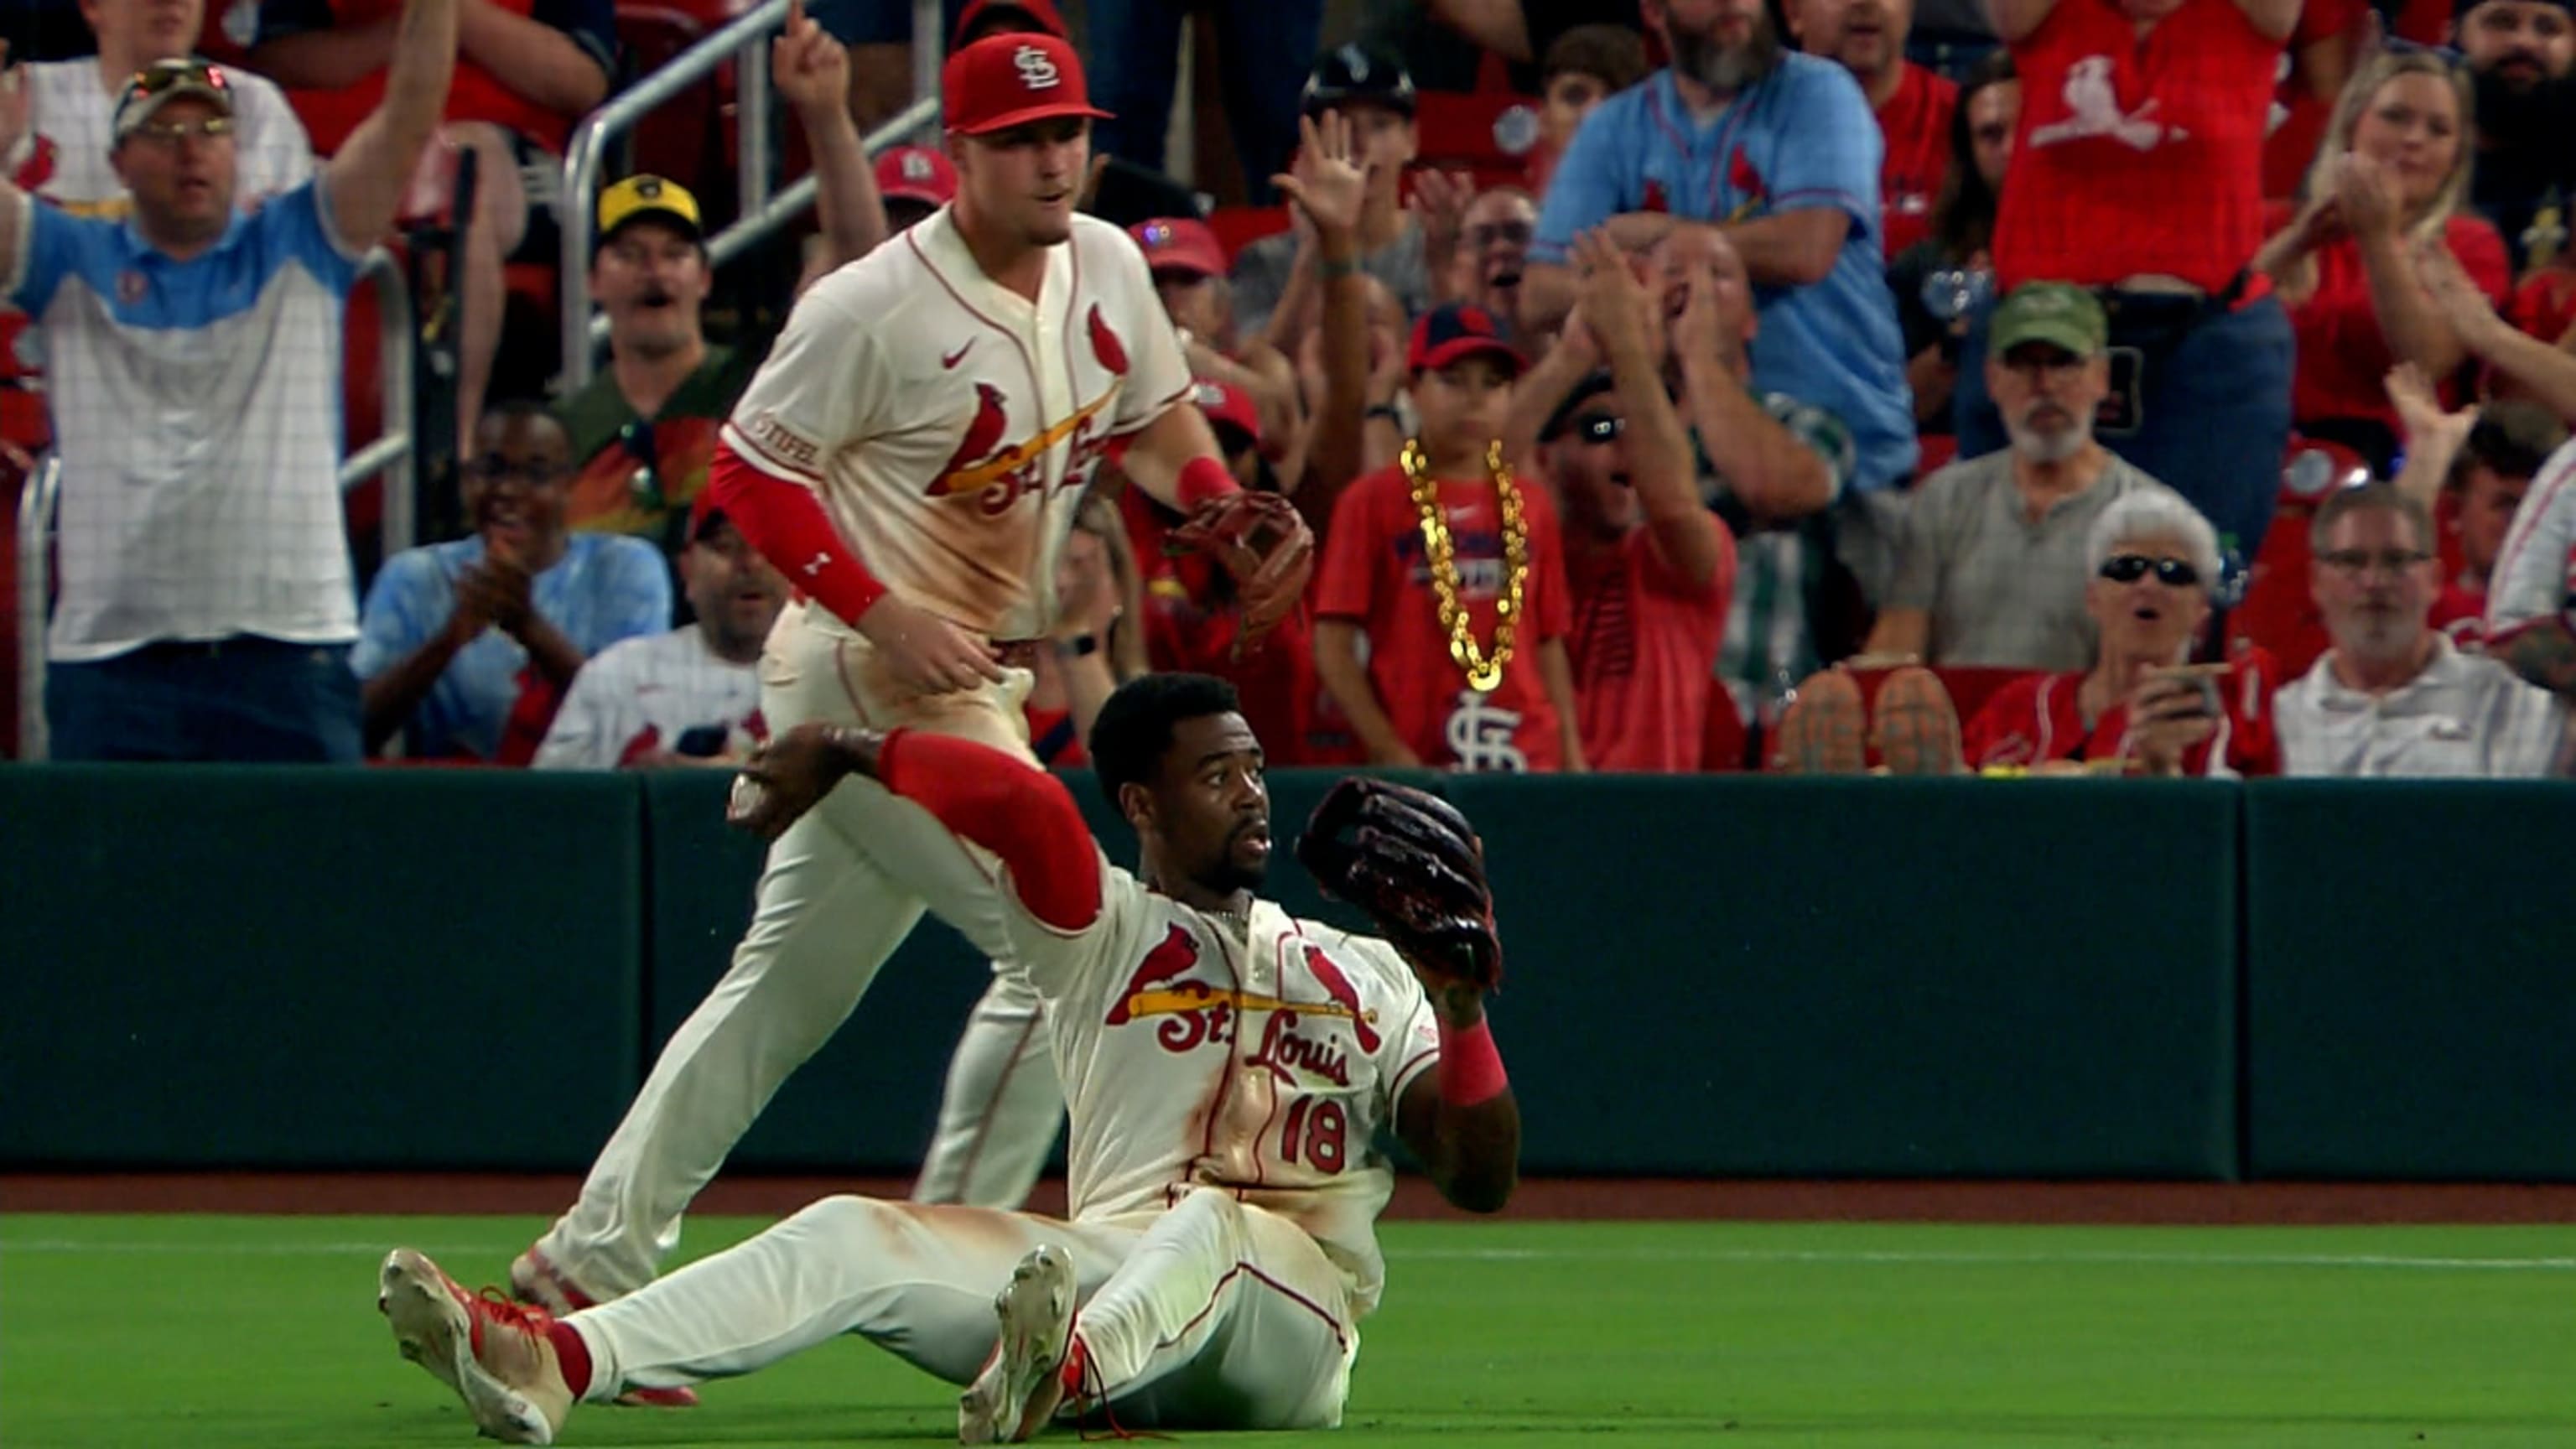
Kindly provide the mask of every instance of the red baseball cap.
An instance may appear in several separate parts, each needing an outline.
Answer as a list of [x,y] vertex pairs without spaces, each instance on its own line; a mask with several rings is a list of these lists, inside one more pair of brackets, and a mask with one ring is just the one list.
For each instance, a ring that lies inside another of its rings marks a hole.
[[958,180],[952,164],[942,152],[931,147],[905,146],[891,149],[878,159],[874,177],[881,197],[887,201],[908,200],[938,207],[954,200]]
[[1069,31],[1053,0],[969,0],[960,13],[950,41],[951,51],[961,48],[964,40],[993,11],[1016,11],[1034,30],[1069,40]]
[[1262,438],[1258,408],[1249,395],[1236,385],[1220,380],[1202,377],[1194,380],[1193,399],[1212,425],[1237,430],[1250,445],[1258,446]]
[[1070,43],[1058,37],[1039,34],[1001,34],[982,39],[951,56],[943,68],[944,128],[953,133],[978,136],[1041,120],[1071,116],[1106,119],[1111,115],[1089,103],[1083,69]]
[[1498,357],[1517,375],[1527,364],[1519,351],[1504,339],[1493,317],[1482,307],[1465,303],[1448,303],[1424,315],[1413,327],[1408,348],[1407,368],[1415,372],[1437,370],[1463,358],[1483,353]]
[[1207,223],[1193,218],[1156,218],[1129,228],[1131,233],[1144,253],[1153,272],[1180,271],[1202,276],[1224,276],[1228,271],[1224,249]]

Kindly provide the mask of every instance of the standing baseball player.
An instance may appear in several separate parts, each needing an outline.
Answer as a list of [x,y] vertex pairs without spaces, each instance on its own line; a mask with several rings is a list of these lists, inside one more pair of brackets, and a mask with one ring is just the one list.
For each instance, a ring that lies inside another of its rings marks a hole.
[[[1249,628],[1263,629],[1294,603],[1311,568],[1312,538],[1287,502],[1240,491],[1190,395],[1191,381],[1141,255],[1121,229],[1074,213],[1094,110],[1074,50],[1054,35],[998,35],[959,50],[942,74],[948,147],[960,179],[955,203],[810,289],[723,430],[710,479],[720,508],[796,589],[759,662],[763,715],[775,732],[809,721],[950,736],[1031,764],[1021,703],[1031,681],[1024,664],[1051,632],[1056,559],[1096,460],[1118,446],[1132,482],[1192,517],[1191,540],[1215,552],[1239,581]],[[850,780],[775,840],[732,968],[675,1034],[592,1170],[578,1202],[510,1271],[519,1296],[560,1313],[640,1288],[676,1242],[682,1213],[784,1079],[830,1036],[928,906],[988,954],[1007,958],[1013,941],[991,864],[919,809],[866,778]],[[977,1010],[976,1021],[1007,1030],[1012,1012]],[[999,990],[1035,999],[1012,975],[996,973]]]
[[415,1250],[396,1249],[380,1268],[380,1301],[402,1351],[460,1394],[481,1431],[509,1442],[550,1443],[576,1401],[750,1372],[843,1333],[861,1335],[964,1390],[958,1403],[961,1443],[1017,1442],[1054,1417],[1103,1405],[1116,1425],[1224,1429],[1326,1428],[1340,1423],[1361,1319],[1378,1304],[1384,1269],[1372,1228],[1394,1182],[1374,1136],[1392,1126],[1452,1204],[1498,1212],[1516,1184],[1519,1118],[1482,1006],[1502,964],[1479,841],[1446,803],[1399,786],[1345,779],[1317,812],[1297,852],[1325,889],[1370,913],[1388,939],[1359,937],[1291,916],[1255,895],[1272,853],[1262,751],[1223,680],[1164,673],[1122,685],[1097,717],[1091,745],[1102,786],[1140,835],[1138,873],[1108,863],[1062,784],[1009,751],[938,733],[806,723],[769,745],[737,786],[735,820],[772,835],[832,810],[853,776],[997,858],[1009,884],[994,900],[1017,964],[1041,992],[1072,1115],[1071,1220],[836,1196],[621,1300],[563,1318],[470,1294]]

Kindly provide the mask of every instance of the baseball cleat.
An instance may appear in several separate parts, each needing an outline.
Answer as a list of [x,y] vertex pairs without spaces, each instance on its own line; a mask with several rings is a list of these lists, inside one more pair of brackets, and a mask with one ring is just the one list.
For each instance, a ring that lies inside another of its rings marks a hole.
[[966,1445],[1021,1442],[1050,1418],[1063,1397],[1062,1370],[1071,1347],[1076,1285],[1072,1260],[1064,1249],[1051,1245],[1039,1247],[1024,1257],[994,1301],[1000,1334],[993,1357],[959,1399],[959,1442]]
[[508,1443],[550,1445],[574,1402],[546,1331],[553,1321],[545,1310],[512,1304],[488,1290],[484,1297],[470,1294],[421,1252],[398,1248],[388,1255],[380,1269],[378,1309],[389,1319],[401,1354],[422,1366],[464,1401],[481,1433]]
[[[512,1294],[519,1302],[536,1306],[559,1318],[597,1305],[598,1299],[575,1284],[534,1246],[514,1259],[509,1272]],[[614,1400],[617,1405],[632,1407],[690,1408],[701,1402],[694,1389],[682,1386],[665,1388],[631,1388]]]

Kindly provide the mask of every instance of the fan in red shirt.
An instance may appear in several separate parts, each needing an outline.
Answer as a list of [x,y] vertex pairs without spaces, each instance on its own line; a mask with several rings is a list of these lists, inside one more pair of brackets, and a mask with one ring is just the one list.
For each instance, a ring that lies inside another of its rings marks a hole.
[[2256,267],[2272,278],[2289,309],[2299,344],[2292,410],[2302,436],[2343,441],[2387,474],[2396,451],[2398,420],[2384,386],[2391,365],[2409,361],[2441,383],[2447,400],[2456,403],[2454,378],[2468,353],[2416,275],[2412,253],[2421,244],[2443,239],[2490,300],[2503,302],[2511,282],[2503,243],[2489,223],[2466,210],[2471,150],[2467,137],[2472,104],[2465,73],[2428,51],[2386,52],[2372,59],[2344,90],[2293,213],[2287,205],[2274,210],[2283,224],[2257,255]]
[[1913,20],[1913,0],[1791,0],[1786,12],[1789,27],[1806,53],[1838,61],[1854,74],[1876,114],[1883,136],[1881,235],[1884,255],[1892,259],[1928,234],[1932,209],[1949,166],[1952,115],[1959,95],[1955,82],[1904,59],[1904,45]]
[[[1578,237],[1574,251],[1580,277],[1575,324],[1514,396],[1515,411],[1550,410],[1538,435],[1544,468],[1562,508],[1573,626],[1568,645],[1585,757],[1595,770],[1686,772],[1701,768],[1734,577],[1733,537],[1701,500],[1691,439],[1667,390],[1655,305],[1614,244],[1598,233]],[[1730,322],[1739,337],[1749,330],[1752,303],[1740,276],[1723,290],[1704,264],[1691,278],[1687,307],[1674,327],[1675,345],[1720,351],[1715,334]],[[1579,371],[1605,361],[1607,370]]]
[[2252,649],[2224,666],[2190,666],[2185,661],[2208,616],[2219,560],[2214,529],[2188,505],[2163,492],[2143,492],[2118,500],[2097,520],[2089,539],[2095,574],[2086,587],[2086,607],[2099,632],[2095,664],[2089,671],[2033,675],[2006,686],[1989,699],[1964,728],[1964,755],[1970,769],[2080,766],[2116,774],[2248,776],[2278,773],[2270,700],[2275,682],[2269,656]]
[[1484,771],[1584,769],[1567,651],[1568,603],[1557,519],[1545,485],[1516,475],[1502,459],[1501,440],[1522,358],[1501,336],[1493,316],[1471,305],[1451,304],[1428,313],[1413,329],[1407,359],[1420,430],[1395,466],[1358,478],[1337,501],[1316,586],[1315,665],[1376,764]]
[[[2293,341],[2286,315],[2250,265],[2264,238],[2260,165],[2279,61],[2300,10],[2300,0],[1993,0],[1993,18],[2023,80],[2023,105],[1992,244],[1997,296],[2033,280],[2059,280],[2101,291],[2111,323],[2114,386],[2102,440],[2131,464],[2183,491],[2243,558],[2256,556],[2277,494],[2280,461],[2288,441]],[[1961,457],[1996,451],[2007,441],[1983,384],[1983,338],[1972,332],[1960,362],[1956,420]]]
[[[1143,564],[1144,639],[1151,665],[1158,671],[1214,674],[1236,686],[1244,714],[1264,741],[1271,763],[1281,766],[1357,763],[1362,753],[1314,669],[1312,621],[1304,610],[1290,615],[1255,644],[1239,651],[1240,618],[1229,577],[1203,552],[1169,553],[1164,541],[1180,519],[1133,487],[1124,490],[1119,500],[1135,555]],[[1247,489],[1278,492],[1278,481],[1263,453],[1258,407],[1234,384],[1201,378],[1195,395],[1238,483]]]

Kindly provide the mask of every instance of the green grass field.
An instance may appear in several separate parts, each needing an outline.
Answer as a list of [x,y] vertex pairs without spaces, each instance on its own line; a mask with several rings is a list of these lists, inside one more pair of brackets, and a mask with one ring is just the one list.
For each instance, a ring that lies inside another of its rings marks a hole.
[[[1504,1224],[1390,1226],[1388,1306],[1369,1322],[1346,1428],[1337,1435],[1262,1436],[1262,1445],[1405,1443],[1521,1448],[1578,1443],[1917,1449],[2068,1446],[2576,1446],[2576,1231],[2555,1228],[2191,1229],[1687,1224]],[[0,1443],[12,1449],[322,1449],[472,1443],[462,1409],[396,1353],[373,1304],[373,1269],[384,1247],[408,1241],[462,1274],[497,1274],[541,1224],[516,1218],[251,1218],[0,1216]],[[704,1407],[688,1412],[583,1409],[567,1429],[568,1445],[839,1446],[952,1440],[953,1392],[855,1340],[707,1390]],[[692,1223],[690,1250],[707,1251],[758,1225],[715,1219]]]

